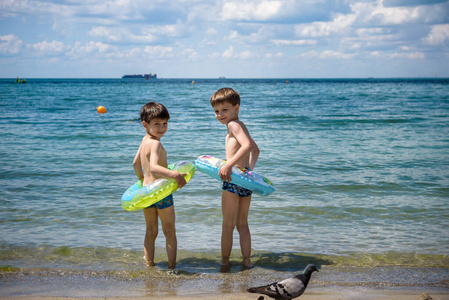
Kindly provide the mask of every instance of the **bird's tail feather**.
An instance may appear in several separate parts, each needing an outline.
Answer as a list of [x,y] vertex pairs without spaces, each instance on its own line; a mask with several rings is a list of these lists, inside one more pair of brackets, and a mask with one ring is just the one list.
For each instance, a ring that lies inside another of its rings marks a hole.
[[261,286],[259,287],[252,287],[247,289],[248,292],[253,293],[259,293],[261,289],[265,288],[265,286]]

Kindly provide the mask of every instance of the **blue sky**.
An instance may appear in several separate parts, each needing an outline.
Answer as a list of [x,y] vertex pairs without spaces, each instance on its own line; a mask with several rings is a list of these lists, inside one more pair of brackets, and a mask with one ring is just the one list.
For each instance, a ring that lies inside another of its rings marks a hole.
[[124,74],[153,72],[164,78],[216,78],[220,76],[231,78],[329,78],[352,77],[449,77],[449,0],[240,0],[236,1],[184,0],[0,0],[0,78],[13,78],[17,76],[28,78],[118,78]]

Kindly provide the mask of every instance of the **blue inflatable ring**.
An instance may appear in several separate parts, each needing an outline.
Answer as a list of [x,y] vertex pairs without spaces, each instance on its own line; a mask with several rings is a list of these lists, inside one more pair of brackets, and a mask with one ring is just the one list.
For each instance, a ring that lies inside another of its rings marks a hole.
[[[235,165],[232,169],[231,182],[237,185],[252,191],[260,195],[269,195],[275,191],[273,183],[267,178],[252,171],[242,167]],[[226,164],[226,161],[212,156],[206,155],[202,155],[195,160],[195,164],[198,170],[216,179],[221,180],[220,176],[218,174],[219,170]]]

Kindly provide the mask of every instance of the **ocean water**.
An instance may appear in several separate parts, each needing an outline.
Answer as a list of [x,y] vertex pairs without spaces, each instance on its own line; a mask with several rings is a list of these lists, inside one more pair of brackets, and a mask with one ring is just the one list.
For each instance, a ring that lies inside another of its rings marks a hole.
[[[135,279],[143,285],[149,276],[154,279],[150,290],[165,294],[167,277],[172,276],[166,271],[165,240],[161,230],[156,242],[158,267],[148,270],[143,265],[144,220],[142,211],[130,212],[121,209],[120,200],[125,190],[137,180],[131,164],[144,132],[139,120],[139,109],[150,100],[162,102],[170,112],[169,128],[162,141],[167,151],[169,163],[183,160],[194,161],[198,156],[206,154],[224,158],[225,127],[216,120],[209,102],[210,96],[221,87],[232,87],[241,94],[240,119],[245,123],[261,151],[255,170],[273,181],[277,190],[270,196],[253,195],[249,218],[252,240],[254,270],[241,270],[238,234],[235,232],[232,275],[234,285],[243,290],[248,283],[263,283],[295,272],[311,262],[322,269],[313,285],[353,283],[352,278],[339,276],[359,270],[357,283],[384,282],[394,278],[394,284],[440,286],[449,289],[449,79],[192,79],[141,79],[29,79],[27,84],[13,84],[14,79],[0,79],[0,255],[3,279],[28,274],[39,277],[63,273],[69,276],[122,276]],[[221,221],[221,183],[197,171],[189,184],[174,194],[178,243],[178,268],[175,272],[176,291],[189,292],[183,281],[210,279],[217,292],[222,292],[223,274],[219,272]],[[1,280],[0,285],[13,296],[15,281]],[[426,280],[407,275],[410,271],[425,273]],[[109,111],[105,114],[97,114],[96,107],[102,105]],[[389,269],[390,279],[383,278],[382,268]],[[364,280],[361,273],[378,278]]]

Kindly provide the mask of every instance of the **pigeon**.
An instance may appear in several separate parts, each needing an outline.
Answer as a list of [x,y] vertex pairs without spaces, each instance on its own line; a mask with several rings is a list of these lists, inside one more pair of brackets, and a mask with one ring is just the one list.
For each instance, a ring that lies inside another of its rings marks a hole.
[[319,272],[317,268],[312,264],[308,264],[303,272],[293,277],[274,283],[264,286],[256,287],[252,287],[246,290],[251,293],[257,293],[266,295],[277,300],[288,300],[296,298],[303,294],[307,286],[311,276],[314,271]]

